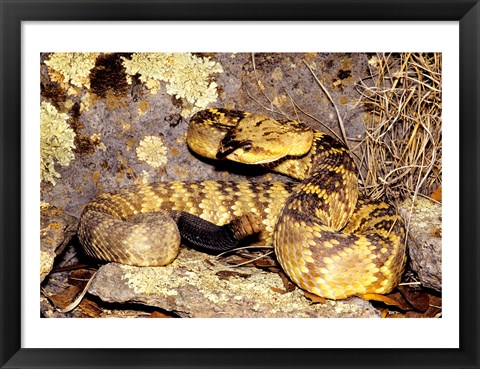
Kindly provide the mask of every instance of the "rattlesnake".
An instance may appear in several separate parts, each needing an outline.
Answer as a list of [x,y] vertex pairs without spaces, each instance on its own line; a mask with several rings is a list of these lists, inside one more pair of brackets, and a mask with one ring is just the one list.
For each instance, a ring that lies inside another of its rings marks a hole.
[[[224,109],[209,109],[197,113],[191,118],[187,135],[187,143],[193,151],[208,158],[231,160],[249,164],[259,164],[296,179],[301,182],[276,182],[248,180],[238,182],[206,181],[178,181],[138,185],[102,195],[85,206],[80,221],[79,238],[87,254],[99,259],[140,266],[156,266],[169,264],[176,257],[181,240],[179,229],[186,229],[186,238],[193,243],[212,248],[229,248],[245,236],[255,234],[257,243],[274,246],[275,254],[283,270],[301,288],[326,298],[337,299],[370,293],[388,293],[398,284],[405,265],[405,231],[402,219],[391,205],[380,201],[374,201],[359,193],[356,166],[346,146],[332,137],[296,121],[281,122],[264,115]],[[207,239],[202,241],[203,232]]]

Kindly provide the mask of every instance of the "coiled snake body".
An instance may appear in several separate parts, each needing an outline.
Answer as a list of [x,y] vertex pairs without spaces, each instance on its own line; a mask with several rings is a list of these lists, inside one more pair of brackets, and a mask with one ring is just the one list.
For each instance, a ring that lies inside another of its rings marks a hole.
[[[190,240],[203,244],[195,232],[213,226],[208,238],[216,239],[215,234],[226,235],[226,248],[231,247],[230,238],[234,241],[252,233],[257,233],[257,243],[274,246],[276,256],[284,271],[300,287],[325,298],[338,299],[370,293],[387,294],[397,285],[405,265],[405,231],[402,219],[391,205],[380,201],[374,201],[359,194],[356,167],[346,147],[334,138],[295,121],[279,122],[267,116],[237,111],[212,109],[199,112],[191,119],[186,141],[192,150],[207,158],[226,159],[249,164],[259,164],[299,180],[301,182],[266,182],[250,181],[232,182],[210,181],[169,182],[140,185],[101,195],[84,208],[79,227],[79,238],[87,254],[99,259],[141,266],[156,266],[168,264],[176,257],[181,240],[180,230],[186,224]],[[193,224],[188,220],[191,215],[194,219]]]

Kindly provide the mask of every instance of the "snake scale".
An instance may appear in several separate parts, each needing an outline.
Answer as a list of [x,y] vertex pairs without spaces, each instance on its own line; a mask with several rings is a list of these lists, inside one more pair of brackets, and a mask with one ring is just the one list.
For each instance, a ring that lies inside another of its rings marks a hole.
[[[256,234],[256,244],[273,245],[278,262],[293,282],[303,289],[328,299],[342,299],[350,296],[371,293],[384,294],[389,292],[398,284],[405,265],[405,230],[403,222],[393,206],[381,201],[375,201],[361,194],[358,187],[356,166],[346,146],[329,135],[312,129],[297,121],[282,122],[267,116],[234,110],[208,109],[197,113],[191,118],[187,134],[187,142],[191,150],[205,157],[213,159],[226,159],[248,164],[258,164],[298,180],[283,182],[246,180],[237,182],[225,181],[178,181],[138,185],[103,194],[84,207],[79,226],[79,238],[87,254],[101,260],[140,266],[155,266],[166,265],[175,259],[182,237],[201,245],[202,232],[206,233],[207,247],[215,248],[215,242],[224,243],[219,249],[232,247],[245,236]],[[187,236],[183,235],[182,227],[187,228]]]

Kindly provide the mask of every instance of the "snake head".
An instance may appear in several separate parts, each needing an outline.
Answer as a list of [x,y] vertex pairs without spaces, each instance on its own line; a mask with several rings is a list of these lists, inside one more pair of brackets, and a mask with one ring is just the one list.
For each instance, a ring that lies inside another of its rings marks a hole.
[[304,125],[296,121],[280,122],[267,116],[256,114],[252,114],[239,121],[237,125],[229,129],[225,136],[221,141],[216,156],[217,159],[226,159],[247,164],[261,164],[273,162],[287,156],[300,156],[308,153],[312,145],[313,139],[313,131]]
[[[243,158],[249,153],[253,150],[253,143],[249,140],[240,140],[236,138],[234,130],[230,130],[221,141],[220,145],[216,154],[216,159],[226,159],[236,161],[240,161],[234,159]],[[244,162],[242,159],[240,162]]]

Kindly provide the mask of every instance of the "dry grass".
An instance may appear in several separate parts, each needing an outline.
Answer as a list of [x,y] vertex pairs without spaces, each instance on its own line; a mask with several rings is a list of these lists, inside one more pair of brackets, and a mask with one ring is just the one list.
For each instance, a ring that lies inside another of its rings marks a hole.
[[421,194],[429,195],[432,191],[441,186],[442,161],[441,104],[442,99],[441,90],[442,85],[441,74],[442,62],[440,53],[403,53],[401,54],[377,54],[369,60],[371,76],[359,82],[357,86],[368,112],[364,120],[365,128],[365,137],[356,149],[360,152],[357,163],[362,174],[362,184],[365,192],[374,198],[386,196],[391,199]]
[[299,115],[305,116],[323,126],[324,130],[345,143],[351,150],[360,172],[360,183],[362,191],[375,199],[387,197],[391,201],[419,195],[429,195],[442,185],[442,134],[441,123],[442,101],[442,61],[440,53],[398,53],[369,55],[369,66],[370,76],[357,82],[356,86],[360,96],[352,111],[367,110],[363,120],[365,131],[363,139],[358,140],[347,137],[341,113],[328,89],[328,85],[306,60],[304,63],[321,89],[321,93],[325,94],[335,110],[340,135],[297,103],[286,87],[284,91],[291,101],[291,106],[287,107],[276,104],[267,91],[257,72],[254,53],[252,56],[252,63],[257,87],[260,91],[259,100],[247,91],[247,95],[268,112],[289,119],[301,120]]

